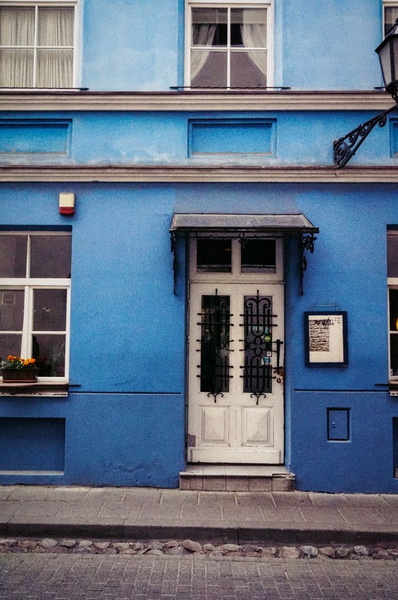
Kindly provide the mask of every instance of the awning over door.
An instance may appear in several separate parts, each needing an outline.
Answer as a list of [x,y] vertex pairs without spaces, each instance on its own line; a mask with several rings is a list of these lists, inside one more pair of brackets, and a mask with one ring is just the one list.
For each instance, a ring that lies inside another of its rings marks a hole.
[[319,233],[319,228],[315,227],[303,213],[292,214],[247,214],[193,213],[174,213],[170,227],[170,231],[174,256],[174,291],[176,284],[176,267],[175,244],[177,234],[198,236],[202,235],[237,236],[244,238],[248,235],[257,234],[286,236],[300,236],[299,246],[301,250],[300,265],[300,294],[303,295],[303,279],[307,264],[305,251],[314,252],[315,234]]
[[217,233],[228,232],[276,233],[293,234],[314,234],[319,232],[319,229],[310,222],[303,213],[294,214],[233,214],[188,213],[175,213],[172,219],[170,231],[173,235],[178,232],[185,233],[209,233],[213,232]]

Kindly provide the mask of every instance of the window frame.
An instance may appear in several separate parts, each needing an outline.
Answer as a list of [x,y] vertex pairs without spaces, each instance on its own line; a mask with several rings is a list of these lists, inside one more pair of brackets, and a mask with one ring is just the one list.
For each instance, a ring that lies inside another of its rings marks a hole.
[[[35,31],[37,31],[37,13],[39,7],[57,8],[66,7],[73,8],[74,12],[73,33],[73,43],[72,48],[73,52],[72,71],[72,86],[67,88],[55,87],[38,87],[35,80],[33,86],[21,87],[6,87],[0,88],[1,91],[12,90],[20,90],[24,91],[35,90],[43,91],[62,90],[67,90],[78,89],[80,82],[80,75],[78,75],[78,65],[80,62],[80,39],[79,34],[80,30],[81,10],[81,4],[82,0],[0,0],[0,8],[15,7],[15,8],[30,7],[35,7]],[[36,65],[37,47],[36,39],[32,47],[34,51],[34,62]],[[16,46],[0,46],[0,48],[16,48]],[[36,79],[37,73],[34,74]]]
[[398,278],[388,278],[387,300],[388,314],[388,373],[389,381],[394,383],[398,382],[398,375],[393,375],[391,365],[391,335],[393,334],[398,335],[398,331],[392,331],[390,328],[390,322],[391,318],[390,313],[390,290],[398,290]]
[[[71,298],[71,278],[36,278],[27,276],[15,278],[10,277],[4,278],[0,278],[0,293],[4,291],[23,290],[24,294],[24,307],[22,331],[15,332],[22,335],[21,344],[21,356],[24,358],[31,358],[31,339],[34,331],[33,326],[33,301],[34,291],[38,289],[66,290],[66,300],[65,331],[45,331],[44,334],[54,335],[59,334],[65,335],[65,365],[64,376],[60,377],[55,376],[49,377],[38,377],[37,383],[51,383],[64,384],[69,382],[70,352],[70,332]],[[71,232],[38,230],[39,231],[23,230],[0,230],[0,236],[43,236],[72,237]],[[30,249],[30,244],[28,241],[27,255],[29,261]],[[6,333],[13,333],[11,330]]]
[[[191,87],[191,64],[192,32],[192,8],[234,8],[238,9],[263,8],[267,10],[267,68],[266,72],[267,82],[267,88],[273,88],[274,82],[274,0],[185,0],[185,49],[184,72],[184,86],[188,89],[194,91],[197,89],[222,90],[235,91],[232,87],[200,88]],[[234,88],[237,89],[247,89],[252,90],[265,88],[254,88]],[[230,70],[228,67],[228,79],[230,79]]]
[[382,30],[383,38],[385,37],[385,33],[386,13],[386,8],[397,8],[398,10],[398,1],[396,0],[383,0],[382,11]]
[[[247,235],[247,239],[266,239],[275,241],[275,272],[242,271],[242,263],[240,238],[236,236],[233,232],[227,232],[223,233],[211,234],[201,233],[197,235],[194,234],[189,237],[189,274],[191,282],[249,283],[254,282],[282,282],[284,277],[283,252],[283,239],[281,236],[263,233],[251,233]],[[197,268],[197,239],[226,239],[231,240],[231,271],[203,271]]]
[[[390,329],[391,316],[390,309],[390,290],[398,290],[398,277],[387,277],[387,319],[388,347],[388,378],[389,382],[396,383],[398,382],[398,375],[392,375],[391,360],[391,337],[392,333],[398,335],[398,331],[394,332]],[[395,237],[398,238],[398,230],[394,229],[387,229],[387,272],[388,270],[388,248],[389,238]]]

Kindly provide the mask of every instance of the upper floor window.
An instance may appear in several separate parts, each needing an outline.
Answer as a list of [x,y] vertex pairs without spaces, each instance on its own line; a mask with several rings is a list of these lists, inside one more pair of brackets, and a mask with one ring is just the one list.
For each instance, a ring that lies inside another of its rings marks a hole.
[[75,22],[75,2],[59,2],[0,2],[0,88],[71,88],[74,84]]
[[393,2],[390,0],[384,0],[384,35],[386,35],[396,22],[398,18],[398,2]]
[[39,232],[17,232],[0,232],[0,360],[5,360],[8,355],[20,356],[24,358],[35,358],[39,377],[65,380],[68,376],[69,350],[69,316],[70,294],[71,238],[69,233]]
[[187,79],[186,84],[191,87],[210,88],[262,88],[270,86],[270,64],[271,60],[270,43],[271,11],[269,2],[245,2],[224,1],[214,2],[206,0],[199,3],[188,2],[187,19]]

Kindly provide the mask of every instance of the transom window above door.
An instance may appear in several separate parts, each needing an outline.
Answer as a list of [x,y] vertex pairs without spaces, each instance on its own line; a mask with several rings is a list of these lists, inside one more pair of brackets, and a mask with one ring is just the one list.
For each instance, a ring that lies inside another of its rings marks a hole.
[[74,84],[75,31],[75,10],[77,2],[61,0],[57,2],[43,2],[39,0],[20,2],[0,2],[0,88],[72,88]]
[[231,2],[206,2],[188,3],[187,44],[187,85],[194,88],[219,88],[228,89],[263,88],[272,85],[270,75],[271,71],[270,30],[271,16],[270,3],[264,2],[239,3]]
[[233,237],[221,237],[199,236],[191,239],[191,249],[190,253],[191,263],[191,279],[214,280],[215,275],[218,280],[229,281],[234,279],[247,280],[252,279],[254,275],[263,276],[267,279],[281,280],[283,276],[282,261],[282,239],[274,237],[247,236]]

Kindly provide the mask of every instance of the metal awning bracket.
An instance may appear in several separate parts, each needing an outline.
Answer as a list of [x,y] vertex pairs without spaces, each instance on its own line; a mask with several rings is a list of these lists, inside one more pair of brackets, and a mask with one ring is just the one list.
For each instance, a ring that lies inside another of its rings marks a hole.
[[299,246],[301,250],[300,263],[300,295],[304,295],[304,274],[307,268],[307,259],[305,255],[306,250],[312,253],[314,252],[315,242],[317,238],[313,233],[307,233],[302,235]]

